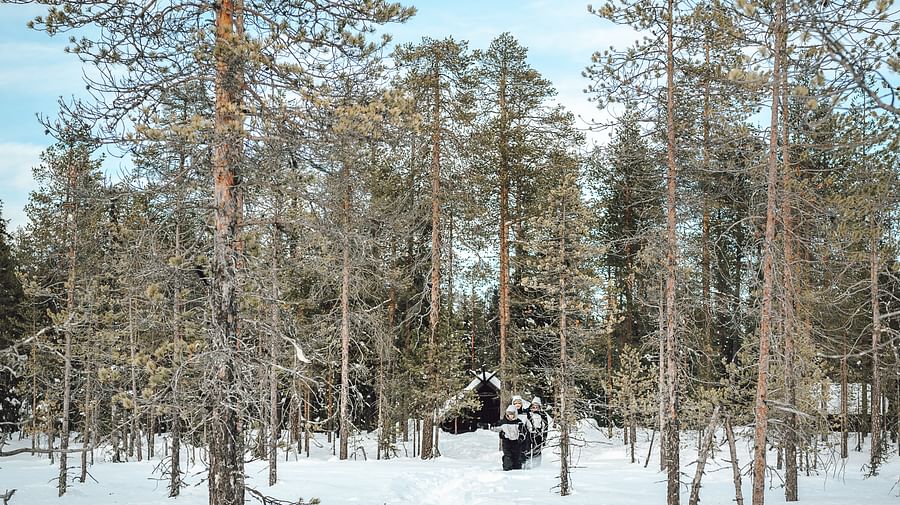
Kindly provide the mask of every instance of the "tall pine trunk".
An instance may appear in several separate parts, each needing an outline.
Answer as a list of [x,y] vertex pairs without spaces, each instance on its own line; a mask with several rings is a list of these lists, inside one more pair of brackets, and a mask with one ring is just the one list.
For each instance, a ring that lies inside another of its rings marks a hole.
[[244,446],[241,420],[238,416],[242,399],[235,397],[240,376],[237,353],[241,351],[239,338],[237,269],[240,263],[239,238],[243,200],[241,194],[239,167],[243,158],[242,141],[241,91],[243,86],[242,50],[243,38],[242,0],[223,0],[215,3],[215,91],[214,138],[212,161],[215,215],[212,334],[211,349],[216,356],[214,385],[212,389],[210,427],[208,435],[210,469],[208,483],[210,505],[244,505]]
[[[174,256],[179,259],[179,266],[174,275],[174,289],[172,313],[173,317],[173,367],[177,374],[182,363],[182,346],[183,342],[182,329],[182,288],[180,267],[183,263],[181,245],[181,197],[180,193],[176,196],[175,213],[176,218],[175,231]],[[171,445],[171,453],[169,483],[169,498],[177,497],[180,493],[182,479],[180,466],[181,432],[180,391],[179,383],[175,381],[172,386],[171,431],[170,435]],[[176,184],[179,188],[184,183],[181,179],[185,168],[185,155],[180,153],[179,170],[176,179]]]
[[[794,362],[795,350],[794,337],[799,328],[796,319],[794,307],[796,296],[793,265],[794,261],[794,235],[792,211],[792,179],[790,163],[790,151],[788,93],[788,80],[787,63],[781,65],[781,75],[777,78],[781,79],[782,151],[782,189],[783,193],[781,205],[782,212],[784,261],[783,270],[783,278],[784,290],[782,300],[784,324],[784,361],[787,417],[784,430],[785,484],[785,501],[798,501],[797,462],[797,434],[799,427],[798,417],[796,413],[796,380]],[[786,34],[781,39],[782,45],[780,51],[786,52]],[[779,6],[782,16],[786,16],[784,6]],[[783,17],[782,24],[786,21]]]
[[676,278],[677,256],[676,219],[676,160],[674,58],[674,0],[668,0],[667,35],[667,62],[666,66],[667,82],[667,249],[666,302],[666,372],[667,392],[665,445],[667,476],[667,505],[678,505],[680,501],[680,464],[679,460],[680,444],[678,409],[678,353],[676,333]]
[[512,383],[507,364],[508,342],[508,333],[510,316],[509,307],[509,188],[510,179],[509,168],[509,151],[507,131],[506,76],[504,72],[500,78],[498,93],[498,104],[500,112],[499,165],[499,259],[500,263],[499,282],[499,329],[500,375],[501,379],[508,387],[502,388],[500,406],[501,414],[509,403]]
[[[281,433],[280,426],[278,395],[278,378],[275,365],[278,360],[277,354],[281,324],[281,316],[279,304],[280,296],[278,273],[281,255],[281,238],[278,231],[278,215],[272,229],[273,256],[270,261],[270,279],[272,292],[271,311],[270,317],[271,327],[269,338],[269,358],[271,362],[268,379],[269,385],[269,433],[270,437],[268,448],[269,486],[274,486],[277,481],[277,451]],[[281,203],[279,198],[275,208],[280,209]]]
[[760,323],[757,389],[755,400],[755,421],[752,505],[764,505],[768,416],[768,407],[767,403],[770,344],[772,329],[773,267],[777,178],[778,123],[780,82],[778,78],[780,74],[782,62],[781,43],[784,31],[783,22],[783,3],[779,2],[773,28],[775,32],[774,57],[769,149],[767,167],[767,194],[766,221],[763,260],[763,287]]
[[350,208],[351,192],[349,163],[342,164],[341,181],[343,191],[342,212],[342,276],[341,299],[341,375],[339,409],[340,423],[340,450],[339,458],[343,460],[348,459],[349,421],[349,342],[350,324],[349,301],[350,263]]
[[[63,496],[67,489],[67,454],[69,443],[69,424],[71,397],[72,354],[72,330],[74,318],[75,302],[76,262],[78,232],[77,223],[78,208],[77,201],[78,168],[74,159],[70,155],[66,202],[65,206],[66,212],[68,270],[67,278],[66,320],[64,332],[63,406],[61,415],[59,473],[58,479],[58,496]],[[49,437],[51,449],[53,436]]]
[[562,204],[560,238],[559,265],[559,332],[560,346],[559,387],[560,417],[559,421],[560,441],[560,495],[565,496],[570,495],[569,466],[570,413],[569,380],[567,340],[567,327],[566,270],[566,203],[564,199]]
[[[430,380],[436,380],[437,366],[435,353],[437,344],[441,302],[440,293],[441,242],[440,234],[441,216],[441,122],[442,107],[439,64],[435,63],[434,70],[434,100],[432,134],[431,181],[431,280],[429,322],[428,371]],[[434,399],[429,399],[425,409],[421,439],[421,459],[431,459],[434,455],[434,426],[435,410]]]

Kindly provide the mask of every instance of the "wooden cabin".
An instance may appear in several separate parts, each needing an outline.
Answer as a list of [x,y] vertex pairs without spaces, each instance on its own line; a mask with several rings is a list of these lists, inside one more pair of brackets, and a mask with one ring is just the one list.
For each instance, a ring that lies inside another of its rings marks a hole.
[[[495,372],[490,372],[483,369],[479,372],[471,372],[474,377],[472,381],[463,389],[462,394],[471,391],[478,397],[478,409],[464,409],[461,414],[447,419],[441,424],[441,428],[445,431],[453,434],[473,432],[480,428],[488,427],[499,422],[500,418],[500,393],[501,383]],[[448,405],[455,400],[450,399]]]

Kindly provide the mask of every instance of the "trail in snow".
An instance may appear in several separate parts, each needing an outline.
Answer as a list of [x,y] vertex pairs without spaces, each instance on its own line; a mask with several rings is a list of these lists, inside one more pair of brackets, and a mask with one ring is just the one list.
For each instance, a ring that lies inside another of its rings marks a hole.
[[[545,449],[541,464],[533,469],[505,472],[500,469],[500,455],[496,433],[484,431],[461,435],[441,434],[442,457],[429,461],[406,457],[379,461],[373,459],[340,461],[331,454],[331,447],[319,433],[321,447],[314,447],[310,458],[282,453],[278,466],[279,483],[274,487],[267,487],[268,469],[264,462],[256,461],[246,465],[248,485],[268,495],[284,499],[319,498],[323,504],[400,505],[558,505],[636,505],[665,503],[665,475],[659,472],[656,446],[646,469],[644,463],[649,443],[649,432],[639,433],[638,463],[631,464],[619,430],[607,439],[606,430],[584,425],[574,450],[573,495],[560,498],[557,490],[559,462],[554,450]],[[198,457],[197,464],[186,469],[185,479],[188,484],[178,499],[167,498],[167,482],[157,469],[160,460],[120,463],[109,462],[106,454],[98,450],[90,476],[86,483],[72,483],[65,498],[56,498],[55,480],[58,470],[45,458],[25,454],[0,459],[0,490],[18,488],[9,505],[56,504],[62,505],[161,504],[204,505],[208,503],[204,468]],[[823,449],[817,469],[800,475],[800,504],[831,505],[897,505],[900,486],[894,487],[900,473],[900,457],[892,455],[878,476],[866,479],[862,469],[869,456],[866,448],[861,452],[852,452],[846,463]],[[727,450],[718,450],[715,460],[709,462],[701,493],[701,504],[734,504],[734,490]],[[696,433],[685,432],[682,445],[683,499],[686,503],[696,455]],[[769,480],[773,488],[767,491],[767,503],[785,503],[778,473],[773,471]],[[749,439],[741,442],[739,459],[746,473],[749,468]],[[364,436],[354,439],[370,456],[375,452],[374,437]],[[750,479],[744,476],[744,499],[749,503]],[[69,475],[77,474],[78,456],[69,458],[74,466]],[[11,447],[27,446],[30,441],[12,442]],[[776,461],[772,451],[769,462]]]

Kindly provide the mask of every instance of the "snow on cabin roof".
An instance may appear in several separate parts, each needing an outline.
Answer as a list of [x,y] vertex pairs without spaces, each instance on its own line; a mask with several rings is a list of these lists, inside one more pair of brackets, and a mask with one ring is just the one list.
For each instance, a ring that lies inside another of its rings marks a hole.
[[449,411],[456,401],[460,400],[465,396],[465,392],[474,390],[481,384],[487,382],[493,386],[499,391],[501,386],[501,382],[494,372],[491,372],[482,370],[480,373],[472,372],[476,377],[461,391],[454,396],[448,399],[440,410],[438,411],[441,418]]
[[463,389],[466,391],[473,390],[483,383],[488,382],[499,391],[501,387],[501,382],[494,372],[483,371],[476,374],[476,377]]

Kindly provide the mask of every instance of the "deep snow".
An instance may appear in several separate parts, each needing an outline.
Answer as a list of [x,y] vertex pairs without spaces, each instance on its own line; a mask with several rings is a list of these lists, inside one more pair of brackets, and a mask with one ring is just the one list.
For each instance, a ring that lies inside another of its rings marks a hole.
[[[357,460],[340,461],[332,455],[324,434],[318,434],[309,459],[281,452],[278,466],[279,484],[267,487],[268,469],[262,461],[247,464],[248,485],[267,495],[282,499],[319,498],[323,505],[338,504],[391,505],[409,504],[450,505],[526,504],[611,505],[661,504],[665,502],[666,476],[658,471],[657,439],[649,465],[643,468],[651,433],[642,431],[638,435],[638,463],[631,464],[619,430],[609,439],[605,430],[584,424],[573,451],[572,496],[558,496],[558,459],[552,450],[545,450],[541,466],[528,470],[501,472],[497,434],[486,430],[461,435],[440,434],[441,458],[429,461],[404,456],[404,446],[399,446],[400,458],[376,461],[373,436],[359,436],[353,440],[370,458],[362,460],[363,451],[356,450]],[[157,504],[207,505],[205,471],[198,453],[197,464],[186,469],[186,486],[178,499],[167,498],[167,482],[157,470],[160,460],[119,463],[105,461],[107,455],[98,450],[89,477],[86,483],[72,482],[66,497],[56,498],[55,480],[58,470],[45,456],[19,455],[0,459],[0,490],[18,488],[9,505],[58,504],[62,505]],[[866,446],[862,452],[853,451],[844,463],[829,449],[821,449],[818,470],[800,474],[800,504],[839,505],[863,503],[867,505],[897,505],[900,485],[895,486],[900,472],[900,457],[891,455],[878,477],[865,478],[862,470],[868,455]],[[722,443],[715,459],[708,462],[701,495],[701,504],[734,504],[734,490],[726,443]],[[687,504],[696,455],[696,433],[687,432],[683,435],[681,456],[684,488],[681,502]],[[745,475],[742,483],[745,503],[750,504],[749,459],[750,441],[739,436],[739,459]],[[773,474],[768,481],[774,486],[767,491],[766,503],[785,503],[779,475]],[[70,478],[78,473],[79,455],[72,455]],[[5,449],[24,446],[31,442],[13,440]],[[775,453],[770,451],[769,462],[774,465]],[[259,503],[248,495],[247,503]],[[718,442],[725,442],[720,432]]]

